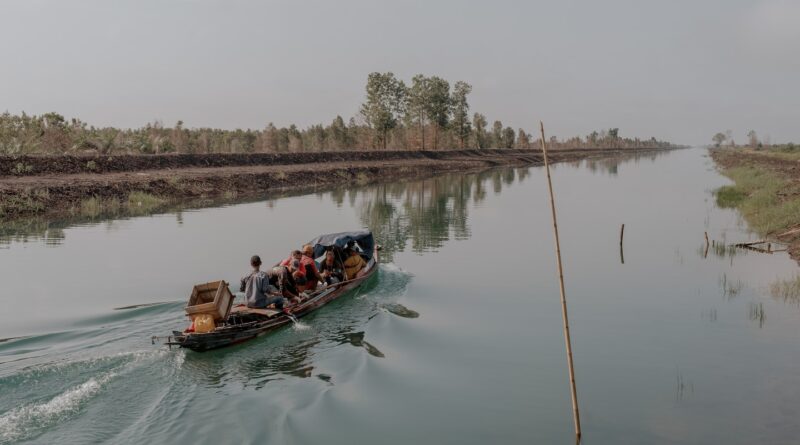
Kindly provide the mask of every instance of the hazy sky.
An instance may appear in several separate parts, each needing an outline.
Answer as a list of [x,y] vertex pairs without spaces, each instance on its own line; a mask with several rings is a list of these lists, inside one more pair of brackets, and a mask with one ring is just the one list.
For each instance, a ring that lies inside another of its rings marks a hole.
[[561,136],[584,135],[597,128],[620,127],[622,135],[663,138],[683,143],[707,143],[716,131],[731,129],[741,143],[751,128],[775,141],[800,140],[800,0],[775,0],[433,1],[322,0],[312,1],[196,0],[0,0],[0,110],[35,113],[54,111],[98,125],[140,126],[157,118],[169,127],[181,118],[189,127],[260,128],[271,120],[278,125],[328,123],[338,113],[347,119],[357,113],[369,71],[391,71],[407,81],[418,72],[450,79],[472,83],[471,108],[511,126],[533,130],[538,119],[544,120],[549,132]]

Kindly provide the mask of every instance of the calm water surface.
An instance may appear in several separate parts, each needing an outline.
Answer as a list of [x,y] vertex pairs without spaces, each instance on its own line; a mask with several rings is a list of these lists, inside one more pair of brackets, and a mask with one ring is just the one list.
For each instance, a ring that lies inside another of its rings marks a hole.
[[[0,443],[290,443],[473,444],[574,443],[550,218],[542,169],[508,169],[373,186],[151,216],[74,225],[48,221],[3,227],[0,243],[0,340]],[[770,285],[797,276],[798,266],[781,252],[773,255],[715,247],[704,253],[703,231],[720,244],[755,239],[734,211],[716,208],[711,191],[724,183],[703,150],[682,150],[656,156],[557,165],[554,172],[585,444],[797,443],[800,396],[799,300],[772,294]],[[293,327],[233,348],[200,354],[150,345],[150,337],[186,327],[182,306],[193,284],[218,279],[233,281],[247,271],[250,254],[277,259],[319,233],[370,227],[385,248],[380,274],[358,293],[341,298]],[[624,264],[619,250],[619,227],[625,222]]]

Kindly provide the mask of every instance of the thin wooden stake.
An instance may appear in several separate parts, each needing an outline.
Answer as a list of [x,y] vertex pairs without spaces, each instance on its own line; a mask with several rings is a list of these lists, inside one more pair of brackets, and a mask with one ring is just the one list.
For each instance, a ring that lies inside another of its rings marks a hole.
[[705,240],[704,258],[707,258],[707,256],[709,248],[709,240],[707,232],[708,231],[704,232]]
[[624,223],[621,225],[620,236],[620,244],[619,242],[620,248],[620,252],[621,264],[624,264],[623,240],[624,234],[625,225]]
[[555,204],[549,164],[545,140],[545,136],[543,124],[540,120],[541,143],[548,184],[554,232],[556,253],[559,278],[559,285],[561,300],[563,324],[568,362],[568,367],[576,437],[579,441],[581,436],[581,429],[578,403],[574,371],[573,358],[567,311],[566,299],[559,239]]

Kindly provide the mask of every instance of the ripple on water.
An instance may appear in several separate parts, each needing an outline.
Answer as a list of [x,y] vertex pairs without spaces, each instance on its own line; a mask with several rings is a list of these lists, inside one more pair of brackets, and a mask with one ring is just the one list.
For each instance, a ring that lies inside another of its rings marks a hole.
[[[33,438],[50,428],[74,417],[113,380],[164,356],[165,351],[142,351],[67,363],[53,363],[32,368],[3,380],[0,386],[8,386],[12,383],[41,387],[54,386],[73,379],[75,374],[82,375],[91,370],[94,375],[76,384],[72,384],[55,395],[47,399],[21,405],[11,409],[0,415],[0,443],[6,443]],[[98,372],[97,365],[106,362],[116,363],[110,369]],[[16,388],[12,386],[3,390],[5,395],[7,389],[11,393]]]

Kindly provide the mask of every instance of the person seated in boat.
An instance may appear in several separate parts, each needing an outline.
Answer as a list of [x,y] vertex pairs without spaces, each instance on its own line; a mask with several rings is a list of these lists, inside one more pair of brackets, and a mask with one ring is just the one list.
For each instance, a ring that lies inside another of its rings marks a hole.
[[293,304],[301,302],[296,282],[290,269],[291,265],[289,267],[285,266],[277,266],[272,268],[267,274],[269,280],[269,284],[274,288],[275,293],[284,298]]
[[359,272],[366,267],[366,262],[356,250],[352,248],[345,249],[345,255],[346,257],[343,264],[345,271],[345,279],[349,280],[357,277]]
[[318,269],[314,256],[313,247],[309,244],[303,245],[302,256],[300,260],[301,267],[303,268],[307,282],[306,289],[312,291],[316,289],[319,282],[324,281]]
[[287,267],[288,271],[294,282],[296,293],[302,297],[301,293],[307,290],[309,281],[306,275],[304,268],[299,260],[292,260]]
[[327,250],[324,258],[320,265],[319,271],[323,281],[329,285],[338,283],[344,280],[344,270],[341,262],[336,256],[335,252],[332,250]]
[[280,262],[280,266],[284,266],[288,267],[294,260],[300,261],[301,260],[303,256],[303,252],[299,250],[295,250],[291,252],[290,253],[289,257],[285,259]]
[[271,305],[280,310],[286,305],[287,301],[283,296],[273,294],[275,288],[270,285],[270,280],[268,274],[260,270],[261,260],[258,255],[253,255],[250,260],[250,264],[253,269],[250,274],[242,278],[240,284],[240,292],[244,292],[247,307],[252,308],[265,308]]

